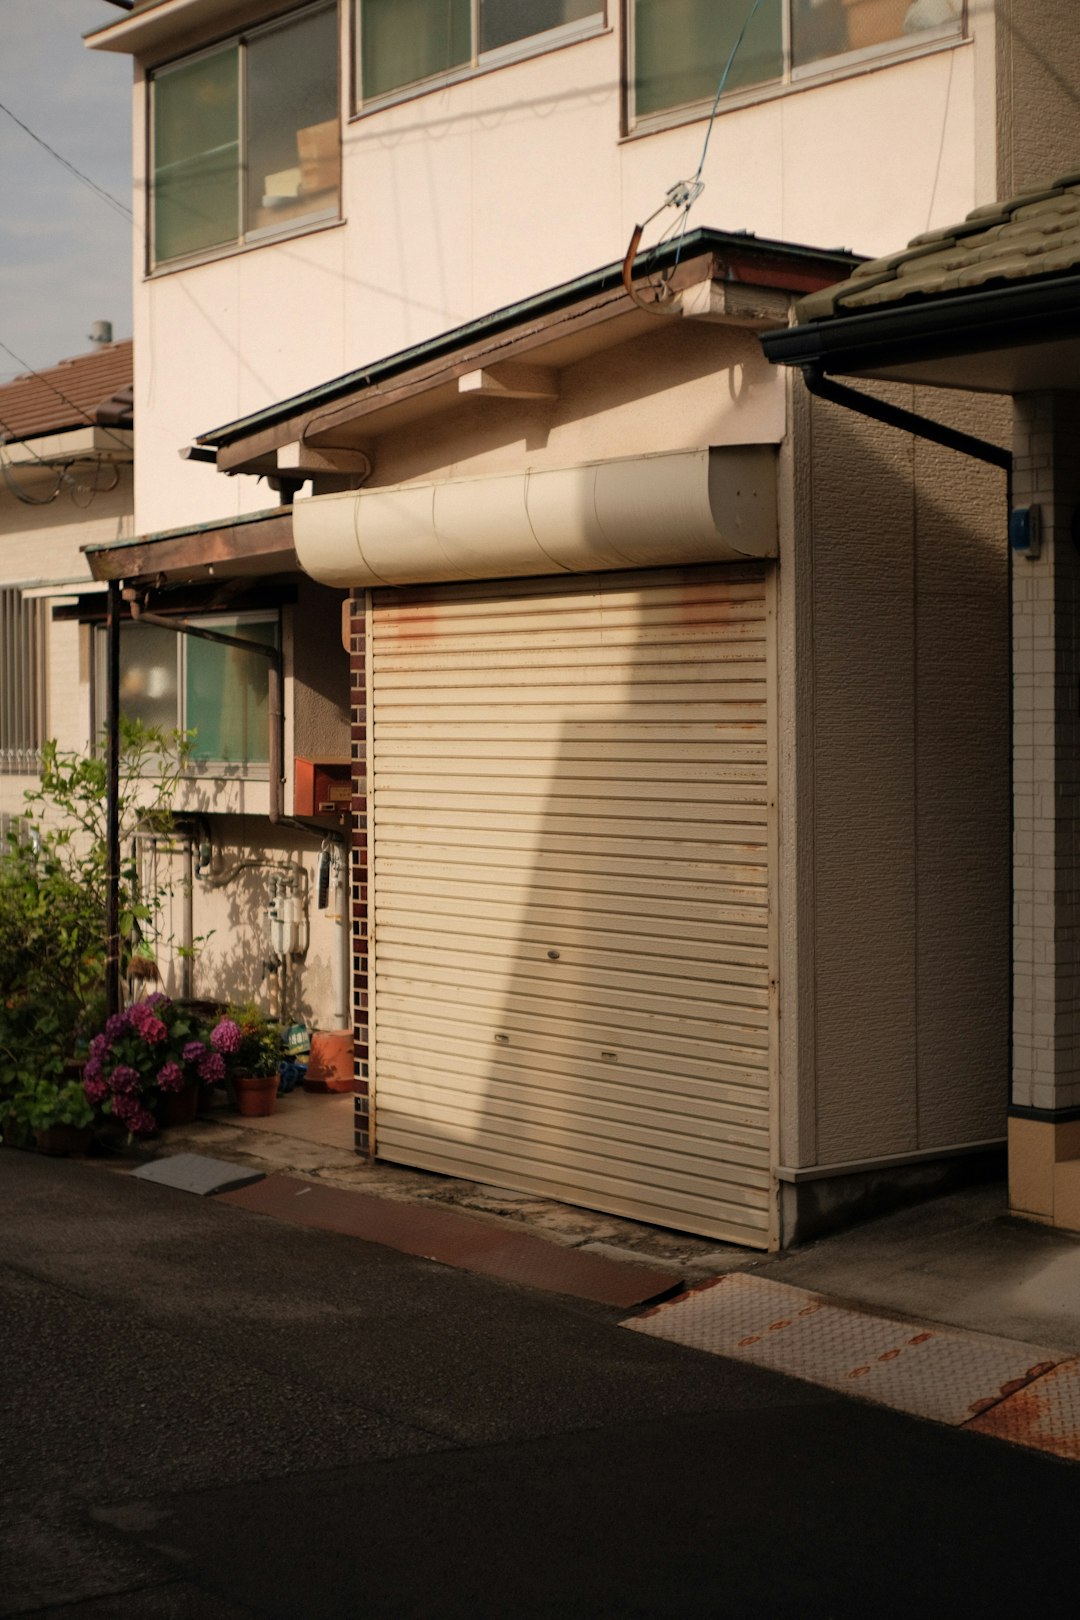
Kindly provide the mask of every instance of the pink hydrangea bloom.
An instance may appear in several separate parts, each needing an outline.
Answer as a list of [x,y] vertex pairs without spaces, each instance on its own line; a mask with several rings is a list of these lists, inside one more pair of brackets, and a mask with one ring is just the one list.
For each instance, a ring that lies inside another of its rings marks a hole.
[[134,1097],[138,1094],[140,1087],[140,1078],[136,1070],[127,1065],[120,1064],[115,1067],[109,1081],[109,1086],[114,1096]]
[[178,1092],[183,1089],[184,1081],[184,1074],[182,1066],[173,1060],[164,1064],[158,1072],[157,1077],[157,1084],[163,1092]]
[[83,1089],[88,1102],[95,1107],[103,1103],[109,1094],[108,1086],[104,1079],[99,1075],[92,1076],[84,1075]]
[[191,1064],[198,1064],[207,1053],[207,1049],[201,1041],[193,1040],[185,1044],[182,1051],[183,1062]]
[[167,1028],[164,1022],[157,1017],[152,1007],[146,1002],[135,1004],[129,1011],[130,1024],[148,1044],[158,1044],[167,1038]]
[[242,1039],[241,1030],[234,1020],[223,1018],[215,1027],[211,1033],[211,1043],[217,1052],[229,1054],[234,1054],[239,1050]]
[[208,1052],[198,1065],[198,1071],[199,1077],[204,1083],[213,1084],[221,1082],[225,1079],[225,1063],[224,1058],[219,1052]]

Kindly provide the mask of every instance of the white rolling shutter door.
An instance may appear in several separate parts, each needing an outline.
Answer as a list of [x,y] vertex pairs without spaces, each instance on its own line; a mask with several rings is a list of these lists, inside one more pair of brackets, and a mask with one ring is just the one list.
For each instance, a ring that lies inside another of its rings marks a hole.
[[769,909],[765,586],[760,566],[726,566],[375,592],[372,659],[373,1069],[377,1148],[381,1157],[751,1245],[767,1244],[769,1195]]

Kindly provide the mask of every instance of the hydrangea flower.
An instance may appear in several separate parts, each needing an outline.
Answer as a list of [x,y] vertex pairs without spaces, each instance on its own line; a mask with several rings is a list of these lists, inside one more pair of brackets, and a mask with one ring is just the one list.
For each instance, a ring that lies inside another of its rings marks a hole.
[[183,1062],[190,1064],[198,1064],[207,1053],[207,1049],[201,1041],[193,1040],[185,1044],[182,1051]]
[[228,1018],[222,1018],[212,1031],[210,1037],[212,1046],[220,1053],[231,1054],[238,1052],[242,1041],[241,1031],[236,1022]]
[[157,1084],[163,1092],[178,1092],[183,1089],[184,1081],[184,1074],[182,1066],[174,1061],[169,1061],[162,1066],[157,1075]]
[[146,1006],[155,1009],[159,1009],[172,1005],[169,998],[164,992],[158,991],[146,997],[143,1003]]
[[167,1038],[167,1027],[148,1003],[142,1002],[134,1005],[129,1011],[128,1017],[131,1025],[141,1038],[149,1044],[158,1044]]
[[112,1014],[107,1020],[104,1033],[106,1041],[110,1044],[120,1037],[129,1027],[128,1016],[126,1012]]
[[104,1102],[108,1096],[109,1090],[107,1083],[100,1075],[90,1076],[87,1072],[84,1076],[83,1086],[87,1101],[93,1106],[98,1106]]
[[113,1098],[112,1108],[113,1114],[135,1135],[151,1135],[156,1127],[153,1117],[134,1096],[120,1095]]
[[128,1065],[119,1064],[114,1069],[109,1082],[110,1089],[116,1097],[125,1097],[134,1098],[140,1090],[140,1079],[137,1071]]
[[220,1052],[207,1052],[198,1065],[199,1078],[205,1083],[214,1084],[224,1081],[225,1077],[225,1060]]
[[90,1057],[92,1061],[99,1060],[105,1056],[109,1049],[109,1043],[105,1033],[99,1033],[92,1038],[89,1045]]

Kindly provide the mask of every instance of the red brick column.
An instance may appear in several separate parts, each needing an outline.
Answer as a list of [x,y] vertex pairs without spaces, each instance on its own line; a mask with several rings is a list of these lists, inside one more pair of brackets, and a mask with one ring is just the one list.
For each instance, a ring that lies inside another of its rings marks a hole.
[[366,776],[367,736],[365,602],[362,595],[352,598],[350,613],[350,723],[352,772],[350,885],[352,941],[352,1008],[354,1044],[355,1146],[357,1153],[371,1155],[373,1144],[369,1083],[368,1000],[368,885],[367,781]]

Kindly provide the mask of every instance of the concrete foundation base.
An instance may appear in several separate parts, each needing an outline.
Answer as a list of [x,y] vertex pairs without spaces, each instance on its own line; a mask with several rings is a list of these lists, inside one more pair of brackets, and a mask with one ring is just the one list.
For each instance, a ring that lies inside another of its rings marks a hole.
[[780,1183],[782,1247],[787,1248],[825,1235],[841,1228],[935,1196],[955,1188],[981,1182],[1005,1179],[1007,1154],[1003,1146],[961,1156],[879,1168],[792,1183]]
[[1009,1196],[1010,1213],[1069,1231],[1080,1231],[1080,1119],[1044,1120],[1028,1117],[1011,1117],[1008,1122]]

